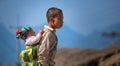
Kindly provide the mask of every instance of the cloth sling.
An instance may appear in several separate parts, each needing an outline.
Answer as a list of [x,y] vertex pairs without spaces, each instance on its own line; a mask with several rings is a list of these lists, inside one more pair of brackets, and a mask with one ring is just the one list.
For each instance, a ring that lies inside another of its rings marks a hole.
[[35,46],[31,46],[31,48],[23,50],[20,54],[20,58],[22,62],[31,62],[33,60],[37,60],[38,54],[39,45],[33,45]]
[[35,46],[31,46],[31,48],[23,50],[20,54],[20,58],[22,62],[21,66],[38,66],[39,65],[37,61],[38,59],[38,53],[39,45],[33,45]]

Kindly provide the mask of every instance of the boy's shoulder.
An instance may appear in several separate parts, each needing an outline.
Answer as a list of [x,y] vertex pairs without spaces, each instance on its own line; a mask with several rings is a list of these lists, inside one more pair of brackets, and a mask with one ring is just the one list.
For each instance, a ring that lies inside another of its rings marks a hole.
[[47,37],[52,38],[56,37],[56,31],[54,29],[47,25],[44,25],[44,32],[42,36],[43,37],[49,38]]
[[44,31],[43,35],[46,35],[51,36],[56,35],[55,31],[53,31],[49,29],[44,29]]

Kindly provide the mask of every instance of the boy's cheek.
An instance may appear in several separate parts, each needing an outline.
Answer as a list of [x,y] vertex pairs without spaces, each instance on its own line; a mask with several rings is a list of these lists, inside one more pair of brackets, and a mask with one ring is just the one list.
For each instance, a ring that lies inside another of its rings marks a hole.
[[62,26],[62,24],[58,24],[57,28],[61,28]]

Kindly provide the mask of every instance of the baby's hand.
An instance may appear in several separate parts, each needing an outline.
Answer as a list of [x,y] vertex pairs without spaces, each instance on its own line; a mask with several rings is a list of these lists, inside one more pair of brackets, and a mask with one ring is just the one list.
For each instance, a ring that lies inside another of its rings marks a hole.
[[26,49],[29,49],[30,47],[31,46],[26,46]]
[[45,32],[41,29],[39,32],[42,37],[42,34]]

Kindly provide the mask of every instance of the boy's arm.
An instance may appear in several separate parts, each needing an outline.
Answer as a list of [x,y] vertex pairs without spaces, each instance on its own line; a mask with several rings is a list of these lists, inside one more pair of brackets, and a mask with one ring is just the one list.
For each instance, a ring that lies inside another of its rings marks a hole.
[[48,32],[45,36],[43,41],[42,42],[42,43],[39,49],[38,56],[38,61],[41,65],[42,63],[42,66],[48,66],[47,62],[48,56],[50,52],[50,50],[53,46],[54,38],[53,34],[50,32]]

